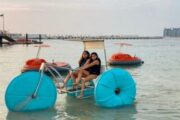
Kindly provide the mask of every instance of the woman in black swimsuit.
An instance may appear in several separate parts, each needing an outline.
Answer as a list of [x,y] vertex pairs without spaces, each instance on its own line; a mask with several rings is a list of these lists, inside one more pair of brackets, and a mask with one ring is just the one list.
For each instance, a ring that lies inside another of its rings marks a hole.
[[91,55],[89,63],[88,63],[85,65],[79,68],[80,72],[79,70],[78,77],[77,76],[76,81],[75,85],[79,84],[80,80],[83,80],[81,81],[82,83],[81,88],[81,92],[79,96],[78,96],[79,98],[83,97],[84,93],[83,95],[83,91],[85,87],[85,83],[96,78],[98,78],[96,77],[100,74],[101,66],[101,60],[99,58],[97,53],[96,52],[92,52],[94,53],[91,53]]
[[[90,53],[86,50],[84,51],[83,51],[82,55],[79,61],[79,67],[81,67],[87,64],[88,62],[89,64],[90,58],[89,60],[90,56]],[[73,71],[70,71],[63,81],[63,85],[59,88],[64,88],[64,87],[69,79],[72,78],[75,80],[75,79],[77,76],[79,71],[78,70],[73,73],[71,72]]]

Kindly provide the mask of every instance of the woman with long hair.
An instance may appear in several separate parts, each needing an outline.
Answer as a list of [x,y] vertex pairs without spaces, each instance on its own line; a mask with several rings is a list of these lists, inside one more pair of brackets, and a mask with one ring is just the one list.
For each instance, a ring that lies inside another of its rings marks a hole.
[[96,78],[98,78],[96,77],[100,74],[101,68],[101,61],[96,52],[92,52],[94,53],[91,53],[90,59],[89,63],[88,63],[85,65],[79,68],[78,77],[76,78],[75,85],[76,86],[78,85],[81,80],[82,85],[81,83],[81,91],[79,96],[77,97],[80,98],[84,96],[83,92],[85,87],[85,83]]
[[[78,63],[79,63],[79,67],[81,67],[87,64],[88,62],[89,64],[90,58],[89,60],[90,56],[90,53],[86,50],[84,51],[83,52],[80,59]],[[63,85],[60,87],[57,88],[64,88],[64,87],[69,79],[72,78],[74,81],[75,79],[76,78],[79,71],[77,70],[74,72],[72,72],[71,69],[63,81]]]

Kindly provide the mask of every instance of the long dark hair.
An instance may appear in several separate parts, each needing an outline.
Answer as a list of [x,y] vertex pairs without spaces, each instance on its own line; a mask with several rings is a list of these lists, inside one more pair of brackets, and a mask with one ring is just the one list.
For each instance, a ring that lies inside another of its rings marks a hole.
[[[89,51],[85,50],[84,50],[79,61],[79,67],[85,64],[88,59],[90,58],[90,54]],[[86,53],[87,54],[87,58],[83,58],[83,54]]]
[[95,59],[99,59],[99,57],[97,53],[96,52],[92,52],[90,56],[90,62],[92,62],[93,61],[92,56],[93,55],[94,55],[98,58]]

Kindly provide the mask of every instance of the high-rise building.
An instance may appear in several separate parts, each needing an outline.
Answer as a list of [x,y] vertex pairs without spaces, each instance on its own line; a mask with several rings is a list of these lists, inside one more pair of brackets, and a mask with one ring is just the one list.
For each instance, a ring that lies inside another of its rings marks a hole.
[[165,28],[163,34],[164,37],[180,37],[180,28]]

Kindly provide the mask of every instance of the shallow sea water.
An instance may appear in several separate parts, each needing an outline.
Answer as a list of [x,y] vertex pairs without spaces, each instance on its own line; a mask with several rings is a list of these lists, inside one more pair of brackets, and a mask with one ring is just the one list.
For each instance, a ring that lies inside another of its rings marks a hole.
[[[12,78],[18,75],[23,65],[26,60],[31,58],[35,58],[37,53],[37,47],[33,47],[36,45],[22,45],[4,46],[0,48],[0,119],[3,120],[55,120],[59,119],[66,120],[133,120],[180,120],[180,51],[180,39],[163,39],[159,40],[107,40],[105,43],[108,58],[114,53],[119,51],[119,46],[114,45],[114,43],[119,42],[124,42],[134,44],[130,47],[123,47],[120,51],[126,52],[139,57],[144,61],[144,64],[140,66],[126,67],[120,67],[129,71],[135,80],[137,84],[137,93],[136,100],[134,105],[121,108],[109,109],[100,107],[96,105],[93,98],[81,100],[72,98],[65,95],[59,95],[54,108],[46,110],[41,111],[21,113],[13,112],[9,112],[6,107],[4,99],[5,90]],[[77,62],[83,50],[83,44],[80,42],[57,40],[44,40],[44,43],[50,45],[50,47],[42,48],[40,53],[40,57],[45,59],[50,62],[54,59],[54,61],[64,61],[70,63],[72,67],[77,67]],[[102,60],[103,65],[104,63],[104,58],[103,51],[97,50]]]

